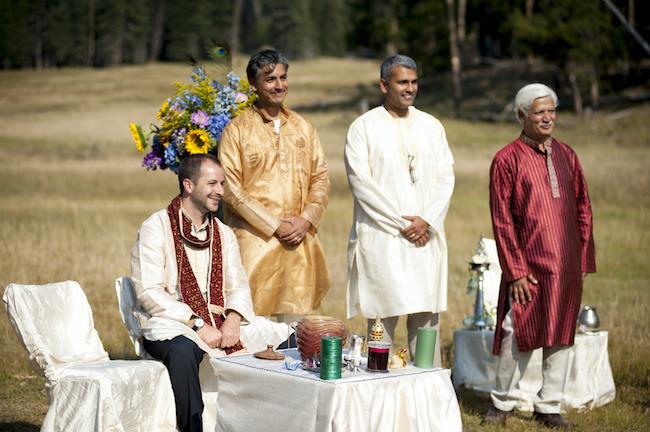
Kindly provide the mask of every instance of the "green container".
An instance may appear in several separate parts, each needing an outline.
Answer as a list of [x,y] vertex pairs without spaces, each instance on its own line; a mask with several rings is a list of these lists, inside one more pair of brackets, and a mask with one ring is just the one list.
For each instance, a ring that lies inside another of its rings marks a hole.
[[415,366],[421,368],[433,368],[433,364],[437,335],[436,329],[431,327],[419,327],[417,331],[417,337],[415,359]]
[[320,378],[324,380],[333,380],[341,378],[342,354],[342,338],[337,336],[323,336],[321,339],[320,366]]

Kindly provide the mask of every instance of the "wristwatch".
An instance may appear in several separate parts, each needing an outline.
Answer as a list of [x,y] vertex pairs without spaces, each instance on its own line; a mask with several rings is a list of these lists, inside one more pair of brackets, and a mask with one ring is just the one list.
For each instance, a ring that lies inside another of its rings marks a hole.
[[192,327],[193,331],[197,331],[205,326],[205,321],[200,317],[196,317],[194,320]]

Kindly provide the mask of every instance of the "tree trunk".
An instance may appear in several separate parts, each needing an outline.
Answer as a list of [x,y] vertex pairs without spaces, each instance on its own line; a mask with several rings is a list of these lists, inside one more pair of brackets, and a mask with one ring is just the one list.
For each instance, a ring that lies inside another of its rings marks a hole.
[[592,110],[595,111],[599,108],[600,104],[600,100],[599,81],[598,72],[596,64],[592,64],[590,77],[591,83],[590,87],[591,105]]
[[627,30],[632,36],[642,47],[649,56],[650,54],[650,45],[638,31],[630,23],[620,11],[612,2],[611,0],[602,0],[605,4],[619,20],[626,28]]
[[33,57],[34,65],[36,69],[43,69],[45,66],[45,62],[43,48],[43,31],[46,12],[46,6],[43,4],[41,8],[36,12],[38,17],[36,20],[35,33],[34,45],[33,50]]
[[152,30],[150,44],[150,50],[148,58],[149,61],[156,61],[160,59],[160,54],[161,54],[164,31],[166,5],[165,0],[154,0],[154,12]]
[[86,66],[91,67],[94,65],[95,49],[95,37],[96,39],[95,30],[95,0],[88,0],[88,13],[87,18],[88,20],[87,25],[88,29],[87,36],[87,48],[85,62]]
[[391,0],[387,6],[388,30],[388,40],[386,46],[386,50],[388,55],[394,55],[398,53],[399,22],[398,21],[396,4],[395,0]]
[[583,105],[582,98],[577,80],[577,76],[576,75],[574,66],[569,65],[568,77],[572,92],[574,105],[574,109],[575,113],[581,115],[583,112]]
[[449,36],[450,53],[453,90],[454,108],[459,109],[462,97],[461,68],[460,54],[458,46],[457,30],[456,29],[454,13],[454,0],[446,0],[447,8],[447,16]]
[[458,43],[461,51],[464,51],[464,47],[466,36],[466,0],[458,0],[458,14],[457,18],[458,26]]
[[229,43],[231,56],[238,52],[240,48],[239,43],[239,38],[241,17],[243,2],[242,0],[234,0],[230,40]]
[[630,25],[630,26],[635,27],[635,1],[633,0],[628,0],[628,21]]
[[126,9],[127,5],[126,0],[123,0],[116,8],[116,13],[115,26],[113,35],[114,39],[110,61],[110,65],[119,65],[123,62],[125,29]]
[[[531,25],[533,15],[534,3],[535,0],[526,0],[525,10],[525,14],[527,22]],[[526,69],[528,74],[532,74],[533,62],[533,55],[529,52],[526,59]]]

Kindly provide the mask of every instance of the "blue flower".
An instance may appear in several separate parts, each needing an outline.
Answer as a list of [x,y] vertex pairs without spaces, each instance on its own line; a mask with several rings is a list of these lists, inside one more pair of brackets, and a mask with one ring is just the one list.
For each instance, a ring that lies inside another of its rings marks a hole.
[[179,166],[180,160],[179,162],[179,158],[175,145],[168,145],[165,150],[164,158],[166,166],[169,168],[175,173],[178,173]]
[[217,142],[219,141],[223,130],[230,120],[230,116],[224,114],[215,115],[210,117],[208,128],[207,127],[208,131],[214,140]]
[[206,74],[202,67],[198,66],[194,66],[193,69],[190,79],[195,83],[197,83],[206,79]]
[[236,94],[231,87],[223,87],[215,99],[214,106],[214,113],[218,115],[220,114],[227,115],[230,119],[232,110],[236,108],[235,99]]
[[176,102],[182,109],[190,111],[195,111],[195,107],[196,108],[200,107],[201,101],[199,97],[186,90],[185,89],[178,97]]
[[240,77],[235,74],[234,72],[230,71],[227,75],[227,79],[228,85],[231,89],[236,90],[238,89],[240,81]]

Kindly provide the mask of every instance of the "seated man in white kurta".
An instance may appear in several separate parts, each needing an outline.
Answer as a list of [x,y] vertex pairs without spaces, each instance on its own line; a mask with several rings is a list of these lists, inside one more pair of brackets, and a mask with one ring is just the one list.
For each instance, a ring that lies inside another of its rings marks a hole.
[[[385,339],[393,339],[398,316],[407,314],[408,341],[411,359],[414,355],[418,327],[432,326],[439,328],[439,314],[447,307],[447,248],[444,230],[444,222],[454,185],[453,160],[443,127],[438,120],[412,106],[418,89],[416,63],[407,56],[397,55],[386,58],[381,67],[380,89],[384,95],[384,103],[359,117],[350,126],[345,147],[345,159],[348,179],[354,199],[354,218],[349,238],[348,257],[348,318],[360,313],[368,319],[369,331],[373,318],[380,316],[386,329]],[[440,344],[436,343],[434,365],[441,366]]]
[[216,158],[211,155],[191,155],[181,161],[178,176],[181,193],[166,208],[155,213],[142,224],[132,254],[132,272],[138,302],[151,316],[142,327],[143,345],[149,354],[162,361],[168,368],[176,402],[177,422],[180,431],[202,431],[201,416],[203,409],[199,379],[199,365],[206,353],[212,356],[222,356],[237,352],[256,352],[271,344],[276,347],[286,340],[289,330],[286,324],[274,323],[254,314],[247,277],[241,263],[237,241],[233,231],[218,220],[215,214],[223,193],[224,173]]

